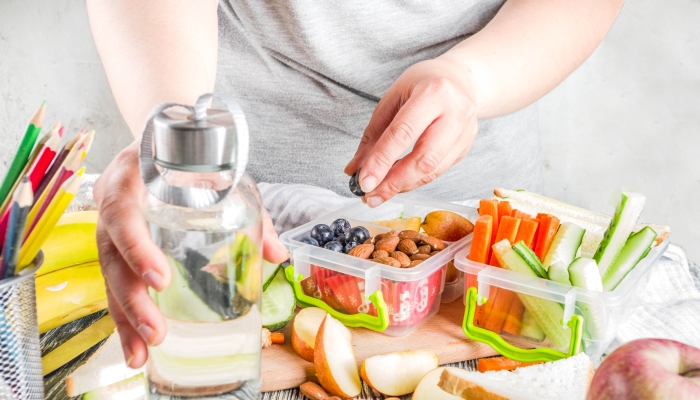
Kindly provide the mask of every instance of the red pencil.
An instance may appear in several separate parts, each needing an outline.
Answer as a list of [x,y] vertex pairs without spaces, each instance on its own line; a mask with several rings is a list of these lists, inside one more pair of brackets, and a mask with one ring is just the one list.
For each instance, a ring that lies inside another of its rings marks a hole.
[[35,201],[41,196],[50,182],[63,164],[69,153],[75,145],[77,143],[83,138],[85,132],[85,128],[83,128],[61,149],[50,168],[48,170],[43,176],[39,185],[35,191]]
[[33,191],[36,191],[42,179],[55,157],[60,140],[59,130],[51,130],[49,139],[42,145],[36,158],[29,168],[28,173],[29,179],[31,183]]

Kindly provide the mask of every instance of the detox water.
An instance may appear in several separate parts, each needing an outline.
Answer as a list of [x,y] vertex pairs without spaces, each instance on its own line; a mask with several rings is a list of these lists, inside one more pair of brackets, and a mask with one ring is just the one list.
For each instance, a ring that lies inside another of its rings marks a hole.
[[[171,279],[169,286],[160,292],[150,289],[151,297],[166,318],[167,330],[165,339],[160,345],[150,347],[147,368],[151,394],[186,396],[202,396],[229,393],[238,398],[260,398],[261,322],[260,299],[262,290],[261,265],[262,224],[260,214],[260,200],[251,178],[244,176],[237,188],[222,201],[209,209],[191,209],[170,205],[148,196],[143,208],[152,238],[164,253],[170,265]],[[202,182],[202,175],[207,175],[206,183],[219,178],[221,174],[189,174],[184,178],[180,172],[177,180],[193,179],[192,175],[198,175],[197,182]]]

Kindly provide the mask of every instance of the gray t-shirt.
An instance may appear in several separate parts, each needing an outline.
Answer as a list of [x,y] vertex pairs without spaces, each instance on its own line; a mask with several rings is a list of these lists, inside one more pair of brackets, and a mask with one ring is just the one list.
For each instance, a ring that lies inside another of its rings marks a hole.
[[[343,169],[354,154],[364,130],[379,99],[402,72],[417,62],[439,56],[461,41],[483,28],[505,2],[492,0],[434,0],[430,1],[394,0],[278,0],[269,2],[258,0],[222,0],[219,9],[219,48],[216,90],[229,93],[240,100],[251,130],[251,151],[248,171],[257,182],[310,184],[330,189],[345,196],[351,196]],[[416,191],[433,198],[452,200],[489,196],[495,186],[540,190],[542,185],[541,155],[536,105],[507,116],[479,121],[478,135],[468,155],[439,178]]]

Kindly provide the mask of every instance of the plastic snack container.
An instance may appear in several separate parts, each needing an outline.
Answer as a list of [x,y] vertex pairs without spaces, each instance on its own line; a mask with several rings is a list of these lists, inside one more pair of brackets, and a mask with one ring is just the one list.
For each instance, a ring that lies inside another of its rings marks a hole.
[[[455,266],[465,274],[465,313],[463,324],[464,332],[469,338],[487,343],[504,356],[521,361],[551,361],[584,351],[593,360],[599,359],[613,340],[620,324],[624,323],[633,311],[635,298],[646,286],[652,266],[668,248],[668,239],[652,248],[646,257],[639,262],[612,292],[594,292],[537,277],[527,276],[501,268],[486,265],[468,260],[471,243],[470,236],[468,246],[455,256]],[[562,310],[558,333],[552,341],[548,334],[545,339],[541,330],[531,329],[533,325],[528,315],[530,308],[547,307],[550,311],[556,308],[556,302]],[[492,310],[504,308],[494,306],[496,300],[508,301],[508,291],[513,292],[511,307],[505,316],[503,326],[499,328],[497,324],[480,323],[477,327],[479,306],[491,303]],[[477,282],[476,287],[469,289],[466,282]],[[519,314],[522,322],[516,323]]]
[[[471,240],[471,235],[452,243],[446,242],[446,248],[413,268],[397,268],[300,242],[318,224],[330,225],[335,219],[346,218],[353,227],[363,226],[369,230],[371,236],[390,231],[390,228],[370,223],[370,221],[388,220],[403,217],[423,217],[431,211],[446,210],[458,213],[473,222],[478,216],[477,209],[433,200],[413,195],[400,195],[373,209],[360,202],[326,215],[282,234],[280,238],[291,254],[291,265],[285,270],[287,277],[293,284],[298,304],[302,306],[316,306],[324,309],[347,326],[368,328],[392,336],[406,335],[439,310],[448,264]],[[452,283],[453,287],[459,284],[459,277]]]

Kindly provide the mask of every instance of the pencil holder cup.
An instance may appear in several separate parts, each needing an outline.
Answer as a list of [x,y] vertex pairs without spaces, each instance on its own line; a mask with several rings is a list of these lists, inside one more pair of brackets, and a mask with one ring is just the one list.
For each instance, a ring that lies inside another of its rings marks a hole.
[[0,400],[11,399],[43,399],[43,382],[41,356],[35,293],[35,273],[43,261],[43,254],[40,252],[31,264],[22,270],[20,275],[0,281]]

